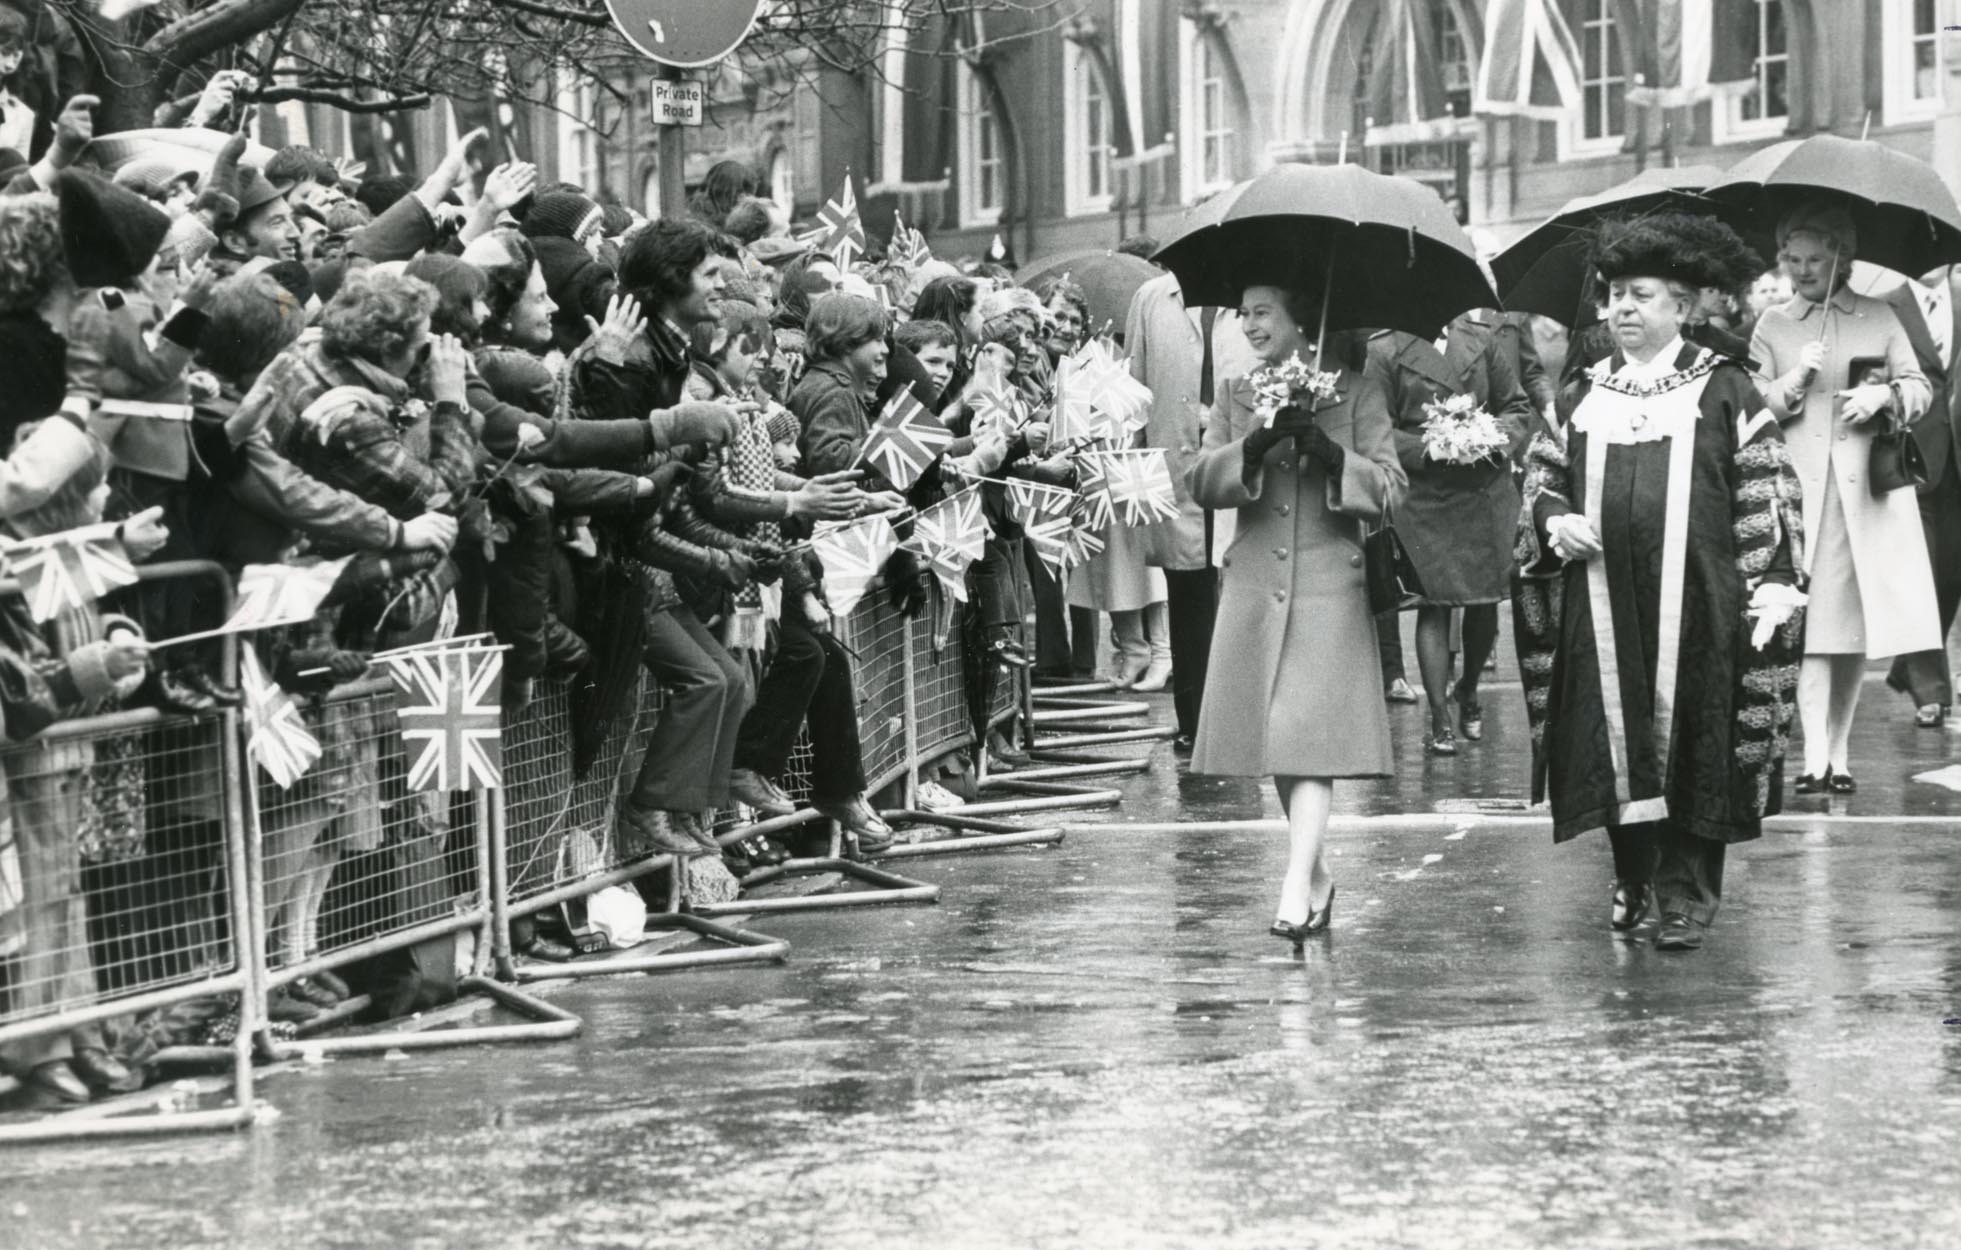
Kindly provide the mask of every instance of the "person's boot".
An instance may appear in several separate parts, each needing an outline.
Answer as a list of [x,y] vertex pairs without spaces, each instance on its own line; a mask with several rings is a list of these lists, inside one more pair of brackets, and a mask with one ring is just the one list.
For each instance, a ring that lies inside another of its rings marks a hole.
[[673,827],[672,814],[661,810],[643,807],[629,800],[620,805],[617,820],[617,827],[622,851],[629,855],[666,854],[681,858],[689,858],[702,854],[704,850],[691,834]]
[[177,669],[177,676],[182,683],[212,698],[217,705],[227,707],[237,707],[243,704],[243,693],[238,687],[225,685],[211,672],[201,665],[189,664]]
[[65,1104],[87,1103],[91,1097],[89,1087],[74,1073],[67,1060],[55,1060],[36,1066],[19,1079],[27,1102],[31,1107],[42,1108]]
[[131,1069],[102,1048],[90,1046],[76,1049],[68,1063],[73,1073],[91,1089],[107,1093],[128,1093],[141,1089],[145,1082],[141,1071]]
[[797,809],[794,801],[771,780],[752,769],[736,768],[730,774],[730,795],[737,801],[749,807],[761,818],[774,818],[792,816]]
[[1156,693],[1164,691],[1168,685],[1173,672],[1171,662],[1167,659],[1159,659],[1154,657],[1149,663],[1142,676],[1130,685],[1129,690],[1140,693]]

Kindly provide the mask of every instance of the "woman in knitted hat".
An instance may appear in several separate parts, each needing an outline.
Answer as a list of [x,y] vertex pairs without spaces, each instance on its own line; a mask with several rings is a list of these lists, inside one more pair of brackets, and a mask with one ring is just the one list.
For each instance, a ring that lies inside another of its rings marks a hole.
[[1755,330],[1750,353],[1759,365],[1758,387],[1781,424],[1803,487],[1811,599],[1797,696],[1806,763],[1796,792],[1850,794],[1857,787],[1849,767],[1849,738],[1867,661],[1941,648],[1938,607],[1914,490],[1902,488],[1876,494],[1871,472],[1873,433],[1892,424],[1910,424],[1928,409],[1933,394],[1906,332],[1887,301],[1857,294],[1847,286],[1859,239],[1851,216],[1842,208],[1822,201],[1798,206],[1777,227],[1780,260],[1797,293],[1793,301],[1765,312]]
[[1726,845],[1759,837],[1761,818],[1777,810],[1802,616],[1803,514],[1783,436],[1741,363],[1683,339],[1683,327],[1717,262],[1676,214],[1603,226],[1595,251],[1616,349],[1586,373],[1564,444],[1542,433],[1530,447],[1517,548],[1522,577],[1513,608],[1535,747],[1534,798],[1550,793],[1556,842],[1604,829],[1612,843],[1616,879],[1609,910],[1612,929],[1628,932],[1658,911],[1657,950],[1698,949],[1720,903]]
[[553,316],[554,347],[568,353],[584,341],[588,333],[587,317],[601,322],[618,287],[614,271],[599,259],[604,227],[603,208],[584,195],[567,192],[551,192],[537,197],[519,227],[535,251],[556,310]]

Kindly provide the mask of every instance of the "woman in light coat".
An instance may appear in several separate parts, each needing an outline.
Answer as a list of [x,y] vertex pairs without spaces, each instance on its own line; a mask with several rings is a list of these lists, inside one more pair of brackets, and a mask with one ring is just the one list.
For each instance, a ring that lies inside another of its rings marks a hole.
[[[1290,824],[1290,856],[1273,933],[1297,944],[1328,926],[1335,891],[1322,850],[1335,777],[1385,777],[1393,768],[1389,728],[1379,689],[1374,620],[1369,611],[1362,546],[1365,526],[1401,499],[1407,482],[1396,453],[1389,410],[1379,385],[1356,369],[1338,364],[1334,397],[1283,408],[1268,428],[1256,410],[1253,382],[1246,377],[1227,379],[1186,484],[1200,507],[1237,510],[1236,538],[1222,561],[1222,588],[1192,768],[1207,775],[1272,776]],[[1252,285],[1242,295],[1241,322],[1252,349],[1268,364],[1316,357],[1306,328],[1318,322],[1318,310],[1299,291]]]
[[1777,229],[1781,263],[1797,293],[1792,302],[1766,311],[1755,327],[1750,353],[1760,369],[1757,386],[1780,423],[1802,485],[1810,598],[1797,697],[1804,749],[1804,773],[1794,785],[1795,792],[1850,794],[1857,788],[1849,768],[1849,737],[1867,660],[1936,649],[1942,645],[1930,565],[1913,489],[1872,493],[1869,471],[1873,434],[1887,420],[1911,423],[1927,410],[1932,393],[1906,333],[1887,302],[1853,293],[1846,284],[1857,247],[1856,228],[1846,211],[1826,204],[1808,204],[1789,214]]

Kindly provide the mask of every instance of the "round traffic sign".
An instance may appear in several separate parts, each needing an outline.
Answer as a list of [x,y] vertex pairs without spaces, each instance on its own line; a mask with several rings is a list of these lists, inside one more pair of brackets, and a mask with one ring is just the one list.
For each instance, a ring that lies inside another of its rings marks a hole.
[[757,21],[767,0],[607,0],[607,7],[618,29],[639,52],[663,64],[687,68],[709,65],[725,57],[739,45]]

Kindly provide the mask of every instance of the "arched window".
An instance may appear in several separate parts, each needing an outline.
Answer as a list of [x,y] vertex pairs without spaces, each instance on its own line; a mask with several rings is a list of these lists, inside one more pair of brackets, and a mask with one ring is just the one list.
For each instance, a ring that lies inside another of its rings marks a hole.
[[767,159],[769,197],[788,215],[794,215],[796,202],[794,168],[787,149],[779,144]]
[[1074,40],[1064,43],[1066,133],[1064,150],[1066,212],[1072,216],[1108,211],[1113,201],[1111,162],[1114,98],[1096,53]]
[[978,71],[963,62],[959,71],[960,108],[957,112],[960,154],[960,214],[963,227],[979,227],[997,224],[1006,206],[1009,168],[1005,130],[998,113],[993,91]]

